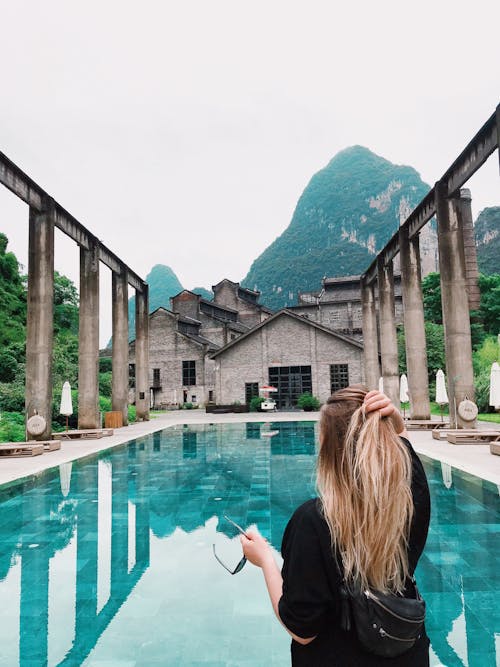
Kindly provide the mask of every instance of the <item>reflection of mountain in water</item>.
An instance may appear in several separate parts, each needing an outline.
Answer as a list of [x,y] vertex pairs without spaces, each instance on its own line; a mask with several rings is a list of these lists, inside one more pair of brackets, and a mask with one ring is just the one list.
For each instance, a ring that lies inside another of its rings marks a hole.
[[[64,480],[65,497],[62,493],[58,470],[48,471],[36,479],[0,490],[2,529],[0,540],[0,586],[7,585],[12,568],[20,569],[19,636],[0,636],[7,661],[18,649],[22,665],[47,663],[47,639],[49,624],[49,582],[56,555],[65,551],[76,560],[73,589],[56,593],[75,600],[71,614],[63,622],[74,626],[74,636],[60,665],[82,664],[149,567],[152,541],[186,542],[182,535],[207,532],[214,540],[217,532],[231,540],[237,535],[231,525],[219,519],[226,514],[245,527],[254,522],[279,551],[283,530],[294,508],[314,494],[315,430],[312,422],[233,425],[227,429],[214,425],[172,428],[119,448],[88,461],[74,464],[70,480]],[[445,487],[438,463],[429,465],[433,513],[428,546],[419,566],[419,581],[429,605],[428,630],[436,656],[448,667],[464,665],[495,665],[494,631],[500,630],[499,608],[494,599],[498,574],[493,555],[499,552],[497,522],[491,485],[454,473],[452,488]],[[103,558],[110,563],[107,593],[98,606],[98,590],[102,590]],[[457,631],[464,623],[470,634],[465,638]],[[480,611],[491,597],[487,619]],[[37,618],[37,633],[31,631],[33,617]],[[482,654],[476,659],[478,644]]]

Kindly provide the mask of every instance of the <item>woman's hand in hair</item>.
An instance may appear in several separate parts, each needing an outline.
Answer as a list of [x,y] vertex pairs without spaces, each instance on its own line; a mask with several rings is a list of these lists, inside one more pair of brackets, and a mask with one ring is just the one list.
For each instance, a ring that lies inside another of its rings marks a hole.
[[267,562],[271,560],[274,562],[274,558],[269,544],[265,538],[256,530],[246,530],[246,536],[242,535],[239,537],[242,545],[244,554],[251,563],[262,568],[265,564]]
[[372,412],[379,411],[382,417],[389,417],[392,421],[396,432],[400,435],[405,435],[406,431],[404,421],[399,411],[387,396],[377,390],[372,390],[366,394],[363,405],[366,414]]

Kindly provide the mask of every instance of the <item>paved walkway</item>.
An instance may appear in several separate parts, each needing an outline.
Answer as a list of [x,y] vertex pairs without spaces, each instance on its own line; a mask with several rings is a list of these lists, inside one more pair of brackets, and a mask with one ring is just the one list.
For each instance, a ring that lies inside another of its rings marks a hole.
[[[153,418],[148,422],[141,422],[116,430],[113,436],[94,440],[62,441],[60,451],[47,452],[40,456],[23,458],[0,458],[0,485],[25,477],[35,475],[46,469],[54,467],[63,463],[86,457],[102,450],[122,444],[128,441],[171,426],[180,424],[225,423],[279,421],[317,421],[318,412],[280,412],[267,415],[261,413],[231,414],[208,414],[202,410],[172,411]],[[430,432],[417,431],[409,433],[412,443],[418,452],[484,479],[488,480],[500,486],[500,456],[495,456],[490,453],[488,445],[452,445],[445,441],[438,441],[433,439]],[[491,428],[491,424],[481,426]]]

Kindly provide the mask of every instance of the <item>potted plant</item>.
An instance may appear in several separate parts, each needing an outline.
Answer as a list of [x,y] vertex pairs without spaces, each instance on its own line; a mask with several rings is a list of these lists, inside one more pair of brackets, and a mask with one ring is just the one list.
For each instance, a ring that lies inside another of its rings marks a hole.
[[299,396],[297,402],[298,407],[305,411],[309,411],[318,410],[320,406],[320,401],[309,392],[305,392]]

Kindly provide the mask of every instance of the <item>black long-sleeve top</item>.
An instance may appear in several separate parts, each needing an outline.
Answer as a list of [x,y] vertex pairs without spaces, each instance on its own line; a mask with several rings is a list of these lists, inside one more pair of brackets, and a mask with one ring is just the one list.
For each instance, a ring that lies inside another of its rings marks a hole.
[[[354,630],[347,632],[340,629],[340,605],[339,588],[343,579],[337,558],[332,552],[329,528],[321,512],[319,499],[312,499],[300,506],[294,513],[285,530],[282,543],[283,569],[283,593],[279,603],[280,620],[297,636],[305,638],[317,636],[311,643],[304,646],[292,640],[292,667],[424,667],[429,664],[428,651],[429,641],[425,633],[407,653],[396,658],[381,658],[365,652],[359,644]],[[410,574],[413,573],[426,542],[430,515],[430,501],[428,485],[421,461],[407,440],[403,439],[409,449],[412,459],[412,481],[411,488],[414,505],[414,513],[410,532],[408,553]]]

